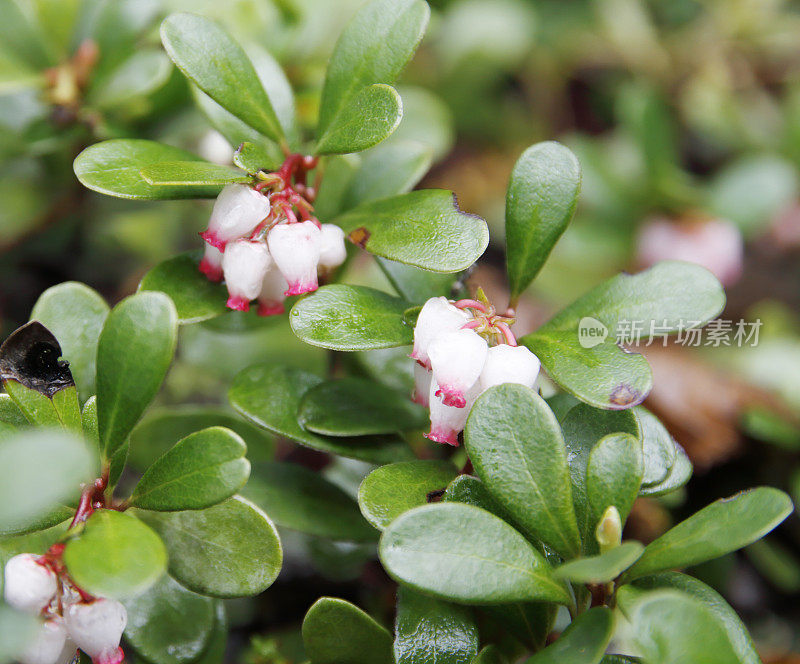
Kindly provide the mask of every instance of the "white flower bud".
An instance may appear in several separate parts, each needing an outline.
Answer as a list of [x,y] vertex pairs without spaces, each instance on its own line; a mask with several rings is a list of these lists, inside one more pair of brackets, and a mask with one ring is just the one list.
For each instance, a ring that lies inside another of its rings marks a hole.
[[273,262],[267,271],[262,282],[261,291],[258,297],[259,302],[258,315],[263,316],[279,315],[285,311],[284,306],[285,292],[288,288],[288,284],[286,280]]
[[428,349],[433,340],[439,335],[445,332],[457,330],[472,319],[469,314],[449,303],[445,297],[435,297],[426,301],[419,314],[414,331],[414,346],[410,356],[424,366],[430,367]]
[[620,545],[622,532],[622,524],[620,515],[616,507],[612,505],[607,508],[601,517],[596,528],[595,535],[600,548],[601,554]]
[[489,348],[484,366],[479,379],[482,391],[494,386],[506,383],[517,383],[533,389],[540,368],[540,362],[537,356],[524,346],[513,346],[506,344],[501,344],[496,346]]
[[343,230],[336,224],[321,224],[320,235],[320,252],[319,265],[324,268],[335,268],[343,263],[347,254],[346,250]]
[[127,613],[125,607],[116,600],[100,598],[88,603],[78,603],[70,605],[65,609],[65,620],[69,636],[79,648],[92,658],[94,664],[119,664],[124,656],[119,646],[120,640],[127,623]]
[[430,403],[429,399],[432,374],[430,370],[415,362],[414,367],[414,375],[415,383],[413,395],[412,397],[413,401],[427,408]]
[[431,383],[429,395],[431,428],[429,433],[425,434],[425,437],[436,442],[458,446],[458,434],[464,429],[469,412],[479,392],[477,385],[466,394],[464,407],[459,408],[444,404],[436,395],[439,390],[439,386],[434,379]]
[[223,280],[223,270],[222,266],[223,252],[210,244],[206,243],[204,255],[199,264],[199,271],[207,277],[211,281],[218,282]]
[[464,408],[466,404],[466,393],[476,384],[485,364],[488,350],[487,342],[478,334],[469,328],[439,334],[428,348],[428,352],[434,379],[440,388],[434,394],[440,397],[445,405]]
[[76,653],[77,647],[72,640],[68,638],[67,631],[61,618],[57,617],[42,623],[34,641],[28,646],[19,657],[20,664],[70,664]]
[[317,271],[321,245],[321,233],[318,227],[311,221],[293,223],[282,223],[275,226],[270,230],[267,238],[270,252],[277,266],[287,281],[289,286],[286,295],[297,295],[316,290],[318,286]]
[[255,299],[261,291],[263,279],[272,263],[270,255],[264,242],[240,239],[229,243],[224,251],[222,265],[229,297],[226,305],[232,309],[248,312],[251,300]]
[[11,558],[6,564],[4,576],[4,598],[9,605],[21,611],[37,614],[48,606],[55,596],[57,589],[57,578],[53,570],[39,563],[40,557],[32,554],[21,554]]
[[207,230],[200,234],[205,241],[219,249],[224,251],[226,245],[229,241],[247,236],[266,218],[270,210],[270,204],[268,198],[254,189],[244,184],[231,184],[224,187],[215,202]]

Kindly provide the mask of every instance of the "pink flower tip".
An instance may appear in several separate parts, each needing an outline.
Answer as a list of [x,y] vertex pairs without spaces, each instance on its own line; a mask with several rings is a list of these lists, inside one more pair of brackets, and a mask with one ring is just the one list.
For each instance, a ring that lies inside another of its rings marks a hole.
[[464,408],[466,405],[466,400],[463,394],[459,392],[440,387],[435,393],[435,396],[440,396],[445,405],[458,408]]
[[246,312],[250,310],[250,301],[242,297],[236,296],[230,296],[227,301],[226,306],[234,310]]
[[224,251],[227,243],[226,241],[219,238],[215,232],[208,230],[198,233],[203,239],[207,243],[221,251]]
[[423,435],[430,440],[443,444],[447,444],[457,448],[459,445],[457,432],[453,430],[440,430],[436,431],[432,430],[428,433]]
[[289,289],[284,292],[284,296],[291,296],[304,294],[310,292],[316,291],[318,288],[318,282],[307,282],[305,283],[297,283],[293,285],[290,285]]
[[223,280],[223,271],[221,267],[212,263],[205,258],[200,261],[199,267],[199,271],[207,277],[210,281],[219,282]]
[[123,650],[120,646],[117,650],[111,653],[105,653],[97,658],[93,659],[93,664],[121,664],[124,660],[124,654]]
[[275,302],[263,303],[263,302],[259,304],[257,315],[264,317],[284,314],[285,310],[284,304],[281,302]]

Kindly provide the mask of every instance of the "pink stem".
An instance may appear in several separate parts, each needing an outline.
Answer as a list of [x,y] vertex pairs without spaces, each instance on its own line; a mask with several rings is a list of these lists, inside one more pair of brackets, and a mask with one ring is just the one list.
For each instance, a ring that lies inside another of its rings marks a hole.
[[487,310],[484,304],[476,300],[472,299],[463,299],[453,303],[458,309],[471,308],[476,309],[484,313],[487,313]]
[[495,324],[495,327],[500,330],[509,345],[516,347],[518,344],[516,339],[508,324],[501,322]]

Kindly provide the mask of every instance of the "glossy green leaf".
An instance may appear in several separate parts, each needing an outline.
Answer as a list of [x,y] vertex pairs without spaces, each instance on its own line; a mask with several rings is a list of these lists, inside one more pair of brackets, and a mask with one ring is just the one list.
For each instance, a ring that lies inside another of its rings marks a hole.
[[574,559],[557,567],[555,572],[557,576],[575,583],[598,584],[611,582],[638,560],[644,550],[644,546],[638,542],[628,541],[604,553],[594,556]]
[[413,508],[430,502],[430,494],[444,490],[457,474],[455,467],[449,461],[437,460],[417,460],[384,465],[374,470],[362,481],[358,493],[358,503],[362,514],[375,528],[382,530],[399,515]]
[[482,255],[488,244],[489,236],[485,221],[479,217],[461,211],[452,193],[445,190],[420,190],[364,203],[336,218],[335,223],[342,227],[352,241],[375,255],[436,272],[456,272],[467,269]]
[[670,590],[661,590],[647,594],[636,602],[631,610],[627,612],[632,626],[634,638],[645,662],[669,664],[741,664],[739,659],[725,631],[710,609],[696,599],[685,594]]
[[402,117],[402,101],[396,90],[389,85],[377,84],[363,88],[333,119],[325,132],[320,136],[314,152],[319,155],[352,153],[362,151],[374,146],[387,138],[398,126]]
[[384,530],[380,546],[380,557],[384,567],[392,578],[416,590],[443,599],[466,604],[491,604],[538,600],[565,603],[570,601],[565,588],[555,580],[552,569],[538,551],[507,523],[482,509],[457,503],[438,503],[415,508],[399,516]]
[[341,489],[318,473],[292,463],[276,462],[265,462],[254,465],[252,475],[243,494],[267,513],[277,526],[325,538],[361,542],[373,542],[376,538],[375,533],[360,514],[355,500]]
[[318,138],[329,132],[336,120],[358,95],[365,86],[381,83],[391,84],[411,58],[424,33],[431,12],[423,0],[378,0],[366,4],[355,16],[340,36],[329,62],[321,100],[317,134]]
[[209,642],[205,650],[202,654],[199,659],[195,660],[195,664],[223,664],[225,660],[225,655],[227,650],[228,638],[228,622],[224,602],[219,600],[216,603],[215,618],[215,622]]
[[544,647],[548,637],[553,631],[559,606],[550,602],[520,602],[511,604],[505,604],[483,607],[482,611],[488,615],[503,631],[507,631],[533,651],[537,651]]
[[140,171],[141,175],[148,184],[156,186],[183,186],[190,187],[194,186],[205,187],[212,185],[223,186],[234,183],[252,183],[252,178],[238,169],[222,165],[199,161],[165,161],[143,167]]
[[161,25],[162,42],[169,56],[180,70],[205,93],[226,110],[266,136],[280,143],[283,137],[283,131],[270,101],[251,62],[240,45],[224,30],[211,20],[195,14],[179,13],[170,15]]
[[500,649],[495,645],[488,645],[481,650],[476,657],[472,660],[472,664],[508,664],[508,660]]
[[401,438],[386,436],[363,436],[352,438],[325,437],[303,429],[298,422],[296,415],[305,392],[323,382],[321,378],[301,370],[267,364],[252,366],[237,375],[229,391],[230,404],[248,420],[275,433],[317,450],[377,463],[385,463],[404,459],[412,456],[405,442]]
[[13,379],[8,379],[3,381],[3,386],[17,407],[24,415],[27,421],[38,426],[58,428],[64,426],[52,399],[38,391],[25,386]]
[[[597,287],[567,307],[534,333],[525,336],[520,341],[536,353],[553,379],[566,390],[586,402],[601,408],[620,409],[641,403],[652,385],[652,377],[647,363],[641,356],[623,353],[614,343],[626,322],[641,325],[643,339],[647,338],[652,325],[659,334],[703,324],[718,314],[724,306],[725,296],[721,286],[712,274],[698,265],[674,261],[666,261],[635,275],[620,274]],[[586,334],[589,329],[605,333],[605,339],[593,346],[603,336],[591,337]]]
[[450,296],[458,275],[451,273],[441,273],[433,272],[398,262],[376,257],[377,263],[388,279],[399,296],[414,304],[423,304],[428,299],[439,295]]
[[197,432],[181,440],[146,471],[130,496],[130,504],[140,508],[161,511],[195,510],[206,508],[221,502],[235,493],[246,483],[250,473],[250,464],[244,457],[247,451],[246,443],[235,433],[222,427],[211,427]]
[[200,322],[226,313],[227,290],[223,284],[212,282],[199,272],[200,251],[192,251],[175,256],[158,264],[145,274],[139,286],[139,291],[160,291],[168,295],[176,307],[179,323],[186,324]]
[[589,510],[589,526],[596,526],[603,514],[610,505],[616,507],[624,524],[639,492],[643,470],[642,451],[642,442],[631,434],[617,433],[604,436],[592,449],[588,458],[586,477],[586,492]]
[[246,500],[236,496],[208,509],[177,512],[138,512],[137,514],[157,531],[165,543],[170,558],[169,573],[187,588],[200,594],[224,598],[256,595],[270,586],[276,578],[282,563],[282,547],[275,527],[264,513]]
[[300,425],[309,431],[332,436],[357,436],[371,434],[383,434],[425,427],[428,422],[428,414],[426,410],[411,401],[407,396],[373,381],[351,377],[325,382],[310,389],[303,397],[298,414]]
[[49,510],[34,519],[27,519],[13,523],[8,527],[0,528],[0,538],[11,537],[18,537],[41,532],[54,527],[60,524],[66,524],[71,521],[75,513],[75,509],[64,505],[56,506],[51,505]]
[[688,482],[692,475],[693,469],[691,462],[683,449],[679,444],[675,443],[676,454],[676,458],[665,479],[659,483],[647,486],[642,486],[639,493],[643,496],[660,496],[671,492],[683,486]]
[[167,575],[163,575],[159,581],[145,593],[124,602],[128,616],[125,638],[136,654],[148,661],[163,664],[188,664],[198,659],[208,646],[216,623],[216,609],[214,600],[188,591]]
[[64,552],[64,561],[71,577],[83,590],[96,595],[118,599],[135,596],[147,590],[160,578],[166,569],[167,555],[164,545],[153,530],[130,514],[105,509],[94,512],[87,521],[83,530],[78,537],[69,541]]
[[49,430],[37,428],[6,434],[0,440],[0,534],[7,534],[28,532],[32,527],[46,527],[53,512],[78,498],[81,483],[91,481],[96,471],[96,458],[85,441],[71,434],[58,430]]
[[759,539],[776,527],[794,510],[791,500],[784,492],[770,487],[758,487],[715,502],[678,524],[647,546],[642,556],[625,575],[626,581],[665,570],[699,564],[743,547]]
[[610,609],[603,607],[596,607],[578,616],[560,636],[557,640],[547,647],[527,660],[525,664],[598,664],[602,659],[613,633],[614,625],[614,616]]
[[443,497],[443,501],[458,502],[479,507],[497,516],[515,526],[513,519],[491,494],[484,483],[474,476],[462,474],[457,476],[448,486]]
[[254,175],[260,171],[270,172],[275,168],[275,159],[271,152],[261,144],[249,142],[242,142],[235,151],[233,159],[234,164],[249,174]]
[[97,396],[98,428],[102,447],[107,458],[123,445],[130,432],[159,389],[173,358],[177,335],[177,314],[171,300],[164,293],[140,292],[125,299],[113,309],[107,318],[100,335],[97,353]]
[[423,595],[401,586],[397,593],[397,612],[395,625],[394,660],[397,664],[428,664],[433,661],[439,664],[469,664],[477,653],[479,641],[478,627],[470,608],[451,604],[435,598]]
[[14,428],[24,427],[29,423],[24,414],[16,404],[9,394],[4,393],[0,393],[0,423],[8,425]]
[[85,285],[77,282],[65,282],[45,290],[39,297],[31,313],[31,320],[38,320],[50,330],[58,340],[61,346],[63,358],[68,361],[70,369],[83,401],[95,392],[96,351],[100,331],[110,310],[105,301],[97,292]]
[[643,450],[643,461],[644,467],[642,481],[642,485],[653,485],[664,481],[676,459],[676,446],[672,437],[661,422],[651,413],[643,407],[636,407],[632,410],[636,416],[640,428]]
[[507,192],[505,221],[507,270],[512,297],[517,296],[528,287],[541,268],[574,214],[581,185],[581,172],[577,157],[567,148],[554,140],[532,145],[521,156],[514,167]]
[[303,621],[302,634],[305,653],[313,664],[340,664],[344,662],[351,664],[393,664],[392,649],[392,638],[389,632],[363,611],[349,602],[337,598],[322,597],[310,607]]
[[581,542],[574,510],[565,445],[558,422],[542,398],[531,389],[516,384],[506,384],[488,389],[472,407],[465,430],[465,445],[476,472],[496,499],[530,535],[544,542],[566,557],[572,557],[580,551]]
[[252,460],[271,459],[274,453],[274,438],[268,433],[244,420],[234,413],[213,406],[183,405],[184,406],[166,407],[151,410],[133,430],[130,437],[131,451],[129,461],[137,470],[143,472],[160,457],[173,447],[176,442],[202,429],[210,427],[224,427],[238,434],[247,444],[247,457]]
[[403,314],[411,305],[406,301],[377,290],[361,286],[337,285],[326,286],[297,302],[292,308],[289,318],[294,333],[306,343],[331,349],[350,351],[392,347],[411,344],[413,340],[413,329],[404,323]]
[[726,632],[741,664],[761,664],[761,659],[747,630],[736,612],[724,599],[721,595],[704,583],[690,576],[674,572],[665,572],[659,574],[638,579],[633,585],[638,589],[646,590],[665,589],[674,589],[688,594],[702,602],[705,608],[713,613],[719,623]]
[[36,636],[38,623],[35,617],[17,611],[0,602],[0,664],[15,661]]
[[135,52],[97,85],[92,86],[88,99],[90,104],[103,109],[116,109],[127,104],[132,104],[164,85],[169,78],[171,71],[171,63],[164,53],[158,49],[146,49]]
[[113,139],[90,146],[82,151],[75,160],[73,166],[76,176],[84,186],[101,193],[122,198],[155,200],[193,198],[212,198],[218,195],[222,187],[218,185],[211,185],[200,187],[174,186],[156,186],[149,184],[141,174],[141,169],[163,162],[194,161],[205,163],[201,158],[181,149],[147,140],[139,139]]

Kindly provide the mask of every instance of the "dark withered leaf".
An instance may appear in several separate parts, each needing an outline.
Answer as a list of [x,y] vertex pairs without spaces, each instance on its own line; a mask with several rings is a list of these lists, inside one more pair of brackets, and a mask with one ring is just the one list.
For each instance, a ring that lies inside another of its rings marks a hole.
[[62,353],[60,345],[54,335],[43,325],[37,321],[32,321],[14,331],[0,347],[0,378],[3,382],[13,380],[50,398],[56,393],[75,384],[67,362],[59,359]]

